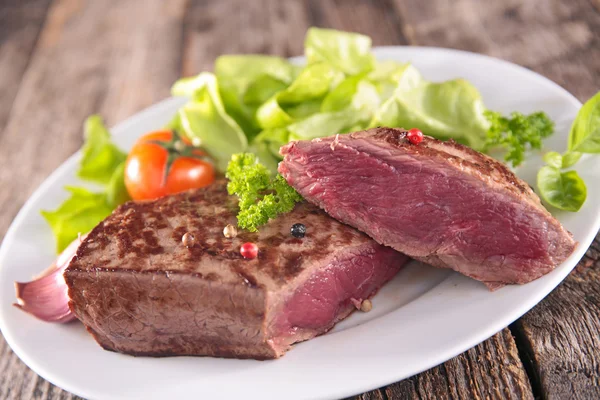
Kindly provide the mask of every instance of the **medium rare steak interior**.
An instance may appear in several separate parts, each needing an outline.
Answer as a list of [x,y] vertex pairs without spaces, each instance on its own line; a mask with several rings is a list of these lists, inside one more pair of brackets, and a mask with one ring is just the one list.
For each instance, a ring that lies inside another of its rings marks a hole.
[[329,215],[366,233],[379,242],[431,265],[452,269],[485,283],[492,289],[507,284],[524,284],[547,273],[571,254],[576,245],[571,235],[541,204],[539,199],[529,186],[514,175],[507,167],[491,158],[453,141],[442,142],[427,136],[417,145],[409,143],[404,129],[376,128],[370,130],[309,141],[292,142],[280,149],[284,159],[278,170],[305,199],[323,208]]
[[[128,203],[120,207],[87,236],[65,273],[70,299],[70,307],[103,348],[128,354],[153,356],[194,355],[265,359],[280,357],[294,343],[324,333],[354,310],[356,302],[370,297],[399,271],[407,257],[379,244],[360,232],[331,218],[318,208],[308,203],[300,203],[293,211],[270,222],[256,233],[242,232],[235,238],[224,238],[223,227],[236,222],[236,198],[227,195],[224,183],[220,182],[208,188],[162,198],[152,202]],[[257,259],[244,259],[240,254],[240,245],[253,241],[259,248]],[[307,229],[305,238],[296,238],[289,233],[294,223],[303,223]],[[188,236],[185,247],[181,237],[188,232]]]

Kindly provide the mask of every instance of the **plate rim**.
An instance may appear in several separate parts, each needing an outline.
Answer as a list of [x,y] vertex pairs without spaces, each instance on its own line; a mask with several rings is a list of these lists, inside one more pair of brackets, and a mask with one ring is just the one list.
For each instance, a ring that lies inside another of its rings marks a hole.
[[[372,390],[415,375],[442,363],[462,353],[484,341],[515,321],[536,305],[562,282],[577,264],[578,260],[572,267],[564,270],[545,285],[548,290],[539,291],[520,307],[507,312],[493,324],[490,324],[467,338],[462,340],[435,358],[435,363],[424,363],[430,365],[414,371],[410,376],[389,379],[394,373],[380,374],[378,379],[372,378],[368,384],[354,384],[328,391],[336,396],[343,397]],[[509,61],[486,55],[462,50],[429,46],[379,46],[373,48],[373,52],[376,56],[384,58],[386,54],[407,49],[414,51],[439,52],[449,54],[460,54],[467,57],[484,59],[502,64],[504,67],[515,68],[527,74],[527,79],[533,79],[560,91],[574,106],[581,107],[581,102],[563,87],[546,77],[527,68]],[[63,161],[60,166],[50,173],[28,198],[22,206],[6,232],[0,248],[0,262],[5,258],[9,251],[10,246],[16,239],[16,232],[17,226],[21,225],[33,203],[42,196],[58,177],[70,170],[80,157],[81,149]],[[11,331],[6,331],[5,316],[0,311],[0,329],[7,343],[15,354],[30,368],[36,373],[53,384],[76,395],[88,398],[95,398],[95,394],[79,387],[77,383],[73,384],[67,379],[56,376],[50,371],[38,367],[35,357],[30,357],[28,352],[16,344]],[[110,131],[127,131],[131,125],[135,125],[160,109],[181,99],[170,97],[158,102],[136,113],[112,127]],[[580,260],[589,247],[589,243],[581,243],[571,256]],[[590,226],[597,232],[600,227],[600,214]],[[292,60],[302,59],[302,57],[293,57]]]

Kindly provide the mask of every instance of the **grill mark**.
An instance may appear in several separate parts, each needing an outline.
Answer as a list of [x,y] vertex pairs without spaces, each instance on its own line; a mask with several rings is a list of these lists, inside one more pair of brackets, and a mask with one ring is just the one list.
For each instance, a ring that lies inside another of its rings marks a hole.
[[[241,230],[236,238],[226,238],[221,231],[229,223],[235,224],[237,199],[226,193],[224,182],[219,182],[208,188],[166,197],[154,201],[123,204],[103,222],[96,227],[80,247],[69,269],[83,271],[92,271],[116,267],[114,271],[146,272],[152,270],[199,275],[205,280],[233,279],[254,286],[262,286],[261,279],[277,284],[291,281],[303,271],[331,256],[331,251],[349,244],[358,244],[367,237],[332,219],[317,207],[306,203],[299,204],[289,217],[283,216],[270,222],[260,233]],[[254,260],[244,260],[239,251],[239,246],[245,242],[255,242],[259,247],[258,257]],[[307,227],[307,235],[301,239],[293,237],[290,233],[291,226],[297,222],[303,222]],[[181,244],[182,236],[188,232],[195,237],[193,245],[187,248]],[[204,272],[202,264],[209,260],[214,265],[222,265],[223,273],[211,268]],[[104,254],[109,256],[100,261]],[[115,262],[115,257],[123,262]]]
[[283,271],[285,276],[295,276],[299,274],[303,269],[302,263],[303,259],[302,252],[293,252],[285,256],[285,260],[282,266]]
[[142,232],[142,237],[145,243],[145,250],[151,254],[158,254],[163,251],[163,247],[159,245],[158,238],[153,230],[146,230]]

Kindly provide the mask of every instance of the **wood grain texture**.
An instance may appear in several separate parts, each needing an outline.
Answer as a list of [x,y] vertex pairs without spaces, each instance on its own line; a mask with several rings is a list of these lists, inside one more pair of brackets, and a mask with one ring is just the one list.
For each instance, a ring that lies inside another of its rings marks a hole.
[[[18,15],[23,22],[8,28],[1,23],[7,21],[4,2],[0,4],[0,90],[0,160],[3,167],[26,159],[18,171],[0,168],[0,211],[0,239],[21,205],[39,183],[81,144],[81,124],[87,115],[100,112],[111,125],[168,95],[171,83],[180,75],[186,76],[210,69],[219,54],[258,53],[290,56],[303,54],[303,36],[309,25],[356,31],[370,35],[375,45],[409,44],[457,48],[489,54],[522,64],[551,78],[583,100],[600,89],[600,4],[598,0],[505,0],[489,2],[474,0],[390,0],[372,1],[350,0],[239,0],[113,1],[54,0],[47,14],[42,0],[10,3],[12,15]],[[470,398],[570,398],[574,390],[582,398],[598,398],[600,328],[598,291],[600,283],[598,253],[600,246],[597,241],[584,262],[557,290],[510,329],[517,337],[516,343],[508,328],[476,347],[435,368],[401,382],[355,397],[359,399]],[[74,398],[43,380],[21,363],[0,337],[0,399],[33,398],[37,399]],[[524,357],[528,377],[518,354]]]
[[[0,138],[0,181],[3,187],[0,193],[0,236],[4,235],[8,226],[26,199],[48,174],[82,145],[82,123],[89,114],[100,113],[110,125],[169,95],[169,87],[180,74],[183,11],[186,3],[182,0],[163,2],[159,0],[101,1],[56,0],[52,3],[30,61],[25,69],[4,130]],[[69,394],[54,387],[39,377],[18,360],[3,340],[0,340],[0,399],[29,399],[72,398]],[[16,165],[20,168],[7,168]]]
[[521,362],[515,342],[509,329],[505,329],[481,344],[454,358],[432,369],[400,382],[375,391],[370,392],[354,397],[354,400],[389,399],[533,399],[533,395],[528,377]]
[[265,0],[248,1],[240,0],[207,0],[201,1],[191,0],[185,20],[185,32],[182,76],[189,76],[205,70],[212,70],[215,58],[222,54],[256,53],[277,55],[286,57],[302,55],[304,34],[310,26],[319,26],[361,32],[371,36],[375,45],[389,44],[393,45],[406,44],[401,28],[402,24],[397,15],[390,11],[391,3],[378,1],[374,2],[354,0],[330,1],[309,0],[293,1]]
[[[5,184],[0,194],[0,232],[4,233],[22,203],[49,173],[82,145],[82,123],[87,116],[97,112],[104,116],[109,126],[151,104],[168,96],[170,86],[179,75],[180,63],[181,23],[185,1],[135,1],[106,3],[63,0],[53,3],[29,66],[25,72],[5,129],[0,138],[0,159],[3,165],[21,165],[18,169],[4,168],[0,169],[0,180]],[[147,21],[145,25],[131,23],[134,15]]]
[[11,0],[0,3],[0,65],[2,69],[0,75],[0,136],[5,126],[24,72],[28,64],[44,20],[50,0]]
[[513,328],[533,382],[534,390],[549,399],[600,399],[600,236],[599,234],[583,259],[567,279],[534,309],[514,324]]
[[394,0],[395,10],[402,15],[411,45],[448,47],[483,53],[517,63],[541,73],[569,90],[580,99],[587,99],[599,90],[600,62],[600,14],[591,0],[550,1],[546,0],[509,0],[486,2],[475,0],[458,0],[454,1],[440,0]]
[[[485,53],[521,64],[552,79],[584,101],[600,90],[600,1],[588,1],[550,2],[542,0],[487,2],[468,0],[449,2],[438,0],[423,2],[409,0],[395,2],[398,11],[408,23],[405,29],[412,44],[450,47]],[[534,386],[535,395],[546,398],[578,398],[585,399],[600,398],[600,281],[599,244],[597,238],[578,268],[548,297],[511,327],[516,336]]]

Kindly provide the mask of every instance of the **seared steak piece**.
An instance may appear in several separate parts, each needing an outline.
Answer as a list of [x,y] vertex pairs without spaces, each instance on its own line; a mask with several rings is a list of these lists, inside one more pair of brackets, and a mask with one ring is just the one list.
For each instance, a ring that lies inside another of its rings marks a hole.
[[[133,355],[163,356],[178,355],[202,355],[243,358],[269,359],[281,356],[293,343],[312,338],[327,331],[353,311],[357,300],[367,299],[398,272],[408,257],[377,243],[360,232],[333,219],[309,203],[298,204],[293,212],[284,215],[261,228],[259,233],[240,232],[234,239],[224,237],[223,228],[228,224],[236,224],[236,199],[228,195],[221,181],[208,188],[141,203],[130,202],[120,207],[90,233],[80,246],[64,275],[69,288],[70,307],[103,348]],[[239,247],[246,242],[254,242],[259,248],[258,257],[251,260],[242,258]],[[306,224],[307,235],[300,240],[289,233],[294,223]],[[193,241],[188,234],[185,247],[181,237],[187,233],[193,236]]]
[[376,128],[346,135],[290,143],[280,149],[284,158],[278,170],[305,199],[323,208],[329,215],[366,233],[379,242],[436,267],[449,268],[483,282],[492,289],[508,284],[524,284],[548,273],[571,254],[576,245],[571,235],[542,205],[533,191],[502,164],[455,141],[442,142],[427,136],[419,145],[410,144],[403,129]]

